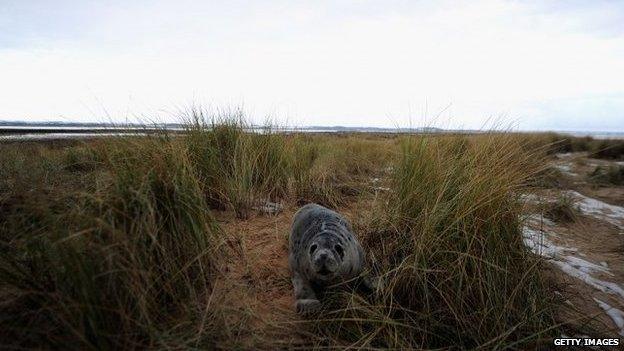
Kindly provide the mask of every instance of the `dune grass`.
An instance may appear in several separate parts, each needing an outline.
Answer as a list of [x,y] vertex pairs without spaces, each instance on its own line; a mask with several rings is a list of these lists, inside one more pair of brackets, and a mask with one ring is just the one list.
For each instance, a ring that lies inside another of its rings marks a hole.
[[598,166],[589,174],[588,178],[589,182],[598,185],[624,185],[624,166],[618,165],[611,165],[609,166]]
[[238,110],[216,115],[207,115],[200,110],[193,111],[187,121],[187,135],[183,141],[198,172],[199,181],[206,185],[209,205],[215,209],[233,209],[239,218],[247,218],[256,203],[263,200],[278,201],[294,199],[298,203],[317,202],[333,208],[344,203],[347,198],[362,192],[359,188],[362,179],[373,175],[392,161],[392,141],[369,140],[357,137],[331,138],[321,136],[280,134],[271,124],[259,128],[258,132],[248,132],[254,128],[245,119],[244,114]]
[[[214,219],[213,211],[232,211],[242,220],[253,215],[256,203],[268,200],[294,207],[310,201],[336,208],[358,202],[374,201],[367,211],[357,215],[358,234],[371,257],[374,273],[382,276],[383,283],[373,297],[352,293],[338,293],[322,319],[304,322],[311,327],[308,347],[476,348],[522,348],[539,343],[553,325],[550,299],[540,271],[540,261],[530,255],[522,244],[519,195],[542,168],[546,141],[501,132],[474,136],[421,136],[386,137],[361,135],[320,135],[282,134],[267,126],[259,133],[252,133],[243,113],[235,110],[211,116],[195,109],[186,116],[186,135],[155,134],[148,137],[113,138],[69,145],[17,144],[0,146],[0,334],[4,347],[25,348],[74,346],[81,349],[143,349],[236,347],[247,322],[226,311],[213,287],[224,276],[221,264],[231,254],[227,237]],[[389,174],[390,191],[372,197],[370,181]]]
[[541,168],[540,155],[524,151],[518,136],[492,134],[473,137],[408,137],[401,140],[401,155],[394,172],[392,194],[370,214],[371,220],[359,224],[359,231],[377,272],[382,277],[383,285],[371,299],[351,294],[338,295],[339,304],[329,308],[314,326],[324,338],[321,342],[355,347],[408,349],[415,348],[527,348],[552,334],[553,319],[551,302],[540,271],[540,261],[529,254],[523,245],[519,218],[521,205],[517,197],[532,174]]
[[298,203],[303,204],[310,202],[318,203],[331,208],[335,208],[346,204],[349,200],[367,190],[367,183],[373,178],[383,173],[384,169],[391,165],[396,157],[396,139],[368,139],[362,136],[344,136],[336,137],[299,135],[291,141],[291,158],[292,172],[294,179],[294,194]]
[[229,114],[207,117],[202,111],[195,111],[187,125],[187,136],[183,142],[187,146],[192,162],[196,165],[199,181],[206,185],[210,207],[221,209],[229,208],[235,211],[240,218],[247,218],[255,202],[261,198],[273,200],[283,197],[288,192],[289,169],[288,156],[286,152],[286,141],[284,137],[273,132],[270,127],[265,128],[264,133],[250,133],[245,131],[251,127],[246,123],[242,112],[238,111]]
[[577,221],[580,215],[580,212],[578,208],[577,201],[574,197],[566,193],[561,193],[555,201],[543,204],[543,212],[545,216],[556,222],[563,223],[572,222]]
[[[352,195],[341,190],[352,166],[359,166],[353,172],[361,175],[372,170],[372,164],[358,157],[362,141],[352,140],[339,143],[344,149],[332,149],[325,138],[279,135],[268,126],[262,133],[250,133],[243,115],[235,111],[209,117],[193,110],[184,137],[159,133],[147,137],[117,138],[65,145],[28,143],[0,145],[0,293],[0,333],[6,347],[62,347],[70,344],[81,349],[210,347],[236,333],[228,330],[233,323],[221,313],[217,298],[212,293],[212,286],[221,276],[219,263],[228,255],[227,240],[210,213],[214,210],[233,210],[240,219],[248,218],[256,201],[318,201],[336,205]],[[305,148],[309,150],[307,158],[299,157]]]
[[589,136],[583,137],[579,137],[551,132],[539,133],[524,134],[525,140],[534,145],[547,146],[547,152],[551,154],[558,153],[581,152],[588,152],[590,157],[602,159],[620,159],[624,158],[624,141],[616,139],[595,139]]
[[[0,293],[3,299],[0,307],[2,340],[6,347],[74,347],[80,349],[129,349],[149,347],[184,347],[187,342],[205,344],[222,328],[209,301],[220,247],[223,240],[206,206],[202,186],[196,179],[186,152],[166,137],[136,140],[118,140],[51,153],[40,146],[31,146],[27,152],[13,149],[14,154],[2,153],[2,197],[0,201]],[[209,339],[196,332],[199,325]]]

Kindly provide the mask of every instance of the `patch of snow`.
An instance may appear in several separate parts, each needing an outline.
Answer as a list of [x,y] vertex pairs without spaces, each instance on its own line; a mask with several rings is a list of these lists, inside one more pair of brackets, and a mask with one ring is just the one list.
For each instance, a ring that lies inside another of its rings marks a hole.
[[[624,300],[624,289],[618,284],[593,277],[592,274],[597,273],[601,273],[613,276],[608,267],[590,262],[577,256],[582,255],[576,248],[570,248],[557,245],[550,240],[544,231],[534,229],[527,225],[523,226],[523,240],[525,245],[534,253],[548,259],[565,273],[572,277],[576,278],[598,290],[607,293],[617,295]],[[574,252],[578,252],[576,256],[571,255]]]
[[534,213],[523,218],[528,222],[528,223],[534,225],[539,226],[544,225],[551,226],[555,226],[556,224],[551,220],[547,218],[540,214]]
[[522,233],[523,235],[523,241],[526,247],[527,247],[535,254],[542,256],[548,257],[552,257],[558,250],[553,248],[554,244],[548,240],[542,232],[538,230],[535,230],[529,227],[525,226]]
[[624,290],[622,287],[615,283],[602,280],[593,277],[588,273],[574,267],[566,262],[558,261],[553,259],[553,264],[557,265],[563,272],[573,277],[577,278],[581,280],[587,284],[601,291],[606,293],[618,295],[620,298],[624,299]]
[[527,194],[521,194],[520,197],[521,200],[528,203],[539,203],[541,202],[541,198],[538,195],[530,193],[525,193]]
[[279,213],[283,211],[283,206],[282,204],[273,202],[266,200],[265,201],[260,203],[256,206],[253,207],[254,210],[268,214],[274,215]]
[[573,252],[578,250],[575,248],[568,248],[556,245],[546,237],[543,231],[533,229],[527,226],[523,227],[523,240],[525,245],[535,254],[548,258],[556,258],[560,257],[562,253],[568,251]]
[[566,256],[565,259],[570,265],[584,273],[589,274],[595,272],[600,272],[608,274],[612,276],[614,274],[610,272],[609,269],[603,266],[599,265],[593,263],[577,257],[571,256]]
[[570,152],[566,153],[557,153],[556,152],[555,157],[561,159],[566,159],[571,157],[574,156],[574,153]]
[[598,299],[594,298],[597,303],[613,321],[616,326],[620,329],[619,334],[624,337],[624,312]]
[[609,204],[596,199],[591,198],[581,194],[573,190],[568,190],[567,194],[573,196],[577,201],[578,206],[581,212],[585,214],[612,224],[621,229],[624,229],[624,208],[622,207]]
[[563,173],[573,176],[578,176],[578,174],[572,171],[572,164],[566,163],[568,164],[558,164],[554,165],[554,167]]

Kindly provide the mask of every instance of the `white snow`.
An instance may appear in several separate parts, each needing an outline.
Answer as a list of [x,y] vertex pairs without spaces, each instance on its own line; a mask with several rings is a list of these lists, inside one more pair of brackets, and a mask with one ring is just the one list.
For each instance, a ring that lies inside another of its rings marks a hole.
[[546,238],[546,237],[542,231],[533,229],[527,226],[523,227],[523,240],[525,245],[535,254],[549,258],[552,258],[563,249],[559,247]]
[[557,258],[561,257],[562,253],[567,251],[570,252],[574,252],[578,250],[575,248],[570,248],[556,245],[548,239],[543,231],[533,229],[527,226],[523,227],[523,240],[525,245],[535,254],[548,258]]
[[283,211],[283,205],[279,203],[272,202],[268,200],[265,200],[260,202],[255,206],[251,208],[255,209],[254,210],[265,213],[270,214],[277,214]]
[[551,220],[547,218],[540,214],[534,213],[525,217],[525,220],[530,224],[540,226],[544,225],[549,226],[556,226],[556,224]]
[[568,163],[564,164],[558,164],[554,165],[555,168],[568,175],[575,176],[579,175],[578,174],[572,171],[572,164]]
[[[612,224],[621,229],[624,229],[624,207],[609,204],[593,198],[588,197],[574,190],[568,190],[563,192],[563,195],[567,195],[572,197],[575,200],[579,210],[584,214]],[[520,196],[521,200],[530,203],[540,203],[552,201],[541,197],[535,194],[527,193]],[[529,220],[540,221],[545,225],[552,226],[555,224],[551,221],[545,218],[540,218],[538,214],[529,215]]]
[[528,203],[539,203],[541,202],[541,198],[538,195],[531,193],[520,194],[520,199]]
[[574,156],[574,153],[570,152],[566,153],[559,153],[555,154],[555,157],[561,159],[566,159],[571,157]]
[[574,267],[566,262],[559,261],[553,260],[553,264],[557,265],[563,272],[575,278],[577,278],[589,285],[601,291],[606,293],[618,295],[620,298],[624,299],[624,289],[619,285],[615,283],[606,281],[599,279],[595,278],[590,274],[585,272],[580,269]]
[[[571,254],[579,250],[576,248],[570,248],[558,245],[549,240],[545,232],[541,230],[537,230],[525,225],[523,229],[523,239],[526,246],[534,253],[549,259],[552,263],[558,267],[565,273],[572,277],[579,279],[589,285],[603,292],[617,295],[624,300],[624,289],[618,284],[593,277],[592,274],[597,273],[601,273],[613,276],[608,268],[591,262]],[[577,255],[582,254],[578,251]]]
[[577,257],[571,256],[566,256],[565,258],[568,263],[575,268],[576,268],[585,273],[589,274],[595,272],[601,272],[613,276],[613,273],[610,272],[609,269],[601,265],[598,265],[583,259]]
[[598,304],[613,321],[616,326],[620,329],[619,334],[624,337],[624,312],[598,299],[594,298],[594,299]]
[[624,208],[619,206],[608,204],[599,200],[588,197],[573,190],[569,190],[565,192],[576,199],[579,209],[585,214],[601,220],[603,220],[618,227],[619,228],[624,229]]
[[[523,240],[526,246],[534,253],[544,257],[566,274],[579,280],[599,291],[616,296],[624,303],[624,289],[620,284],[598,278],[594,275],[599,274],[601,278],[608,276],[615,277],[604,260],[599,265],[582,258],[587,256],[575,248],[555,244],[551,239],[559,237],[553,232],[557,224],[539,214],[533,213],[523,217]],[[568,190],[564,193],[574,198],[579,210],[584,214],[614,225],[624,230],[624,207],[612,205],[586,196],[572,190]],[[624,336],[624,312],[600,300],[593,298],[618,327],[620,335]],[[520,197],[527,202],[540,202],[540,197],[534,194],[525,194]]]

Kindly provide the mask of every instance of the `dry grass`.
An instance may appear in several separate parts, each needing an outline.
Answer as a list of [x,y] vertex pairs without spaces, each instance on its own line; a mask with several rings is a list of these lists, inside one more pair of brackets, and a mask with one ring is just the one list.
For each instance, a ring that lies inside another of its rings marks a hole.
[[589,174],[588,178],[589,182],[598,185],[624,185],[624,166],[614,165],[608,166],[598,166]]
[[594,139],[591,137],[577,137],[550,132],[548,133],[540,133],[524,134],[525,141],[534,146],[546,147],[547,152],[552,154],[557,153],[582,152],[588,152],[591,157],[602,159],[622,159],[624,156],[624,141],[612,139]]
[[379,139],[371,140],[356,136],[336,137],[300,135],[293,139],[291,144],[292,166],[292,173],[294,177],[294,193],[298,203],[315,202],[333,208],[343,205],[351,198],[367,190],[366,183],[383,172],[393,161],[396,157],[397,151],[396,139]]
[[[267,341],[262,335],[249,335],[254,313],[271,313],[270,309],[234,311],[215,283],[233,275],[222,262],[237,262],[245,267],[263,265],[258,258],[248,262],[243,240],[221,229],[213,213],[232,213],[241,220],[254,217],[253,205],[264,200],[278,201],[293,209],[300,203],[312,201],[340,209],[358,202],[360,211],[355,214],[357,231],[372,258],[373,270],[382,276],[384,284],[374,296],[338,292],[329,296],[323,320],[291,321],[303,334],[303,347],[488,348],[527,348],[548,337],[553,325],[549,295],[540,272],[540,262],[526,252],[520,232],[518,196],[543,167],[544,141],[528,140],[526,136],[503,133],[461,137],[387,137],[279,134],[266,127],[263,133],[248,133],[244,115],[238,110],[211,117],[196,109],[188,114],[186,136],[155,135],[150,137],[102,140],[60,147],[32,144],[0,145],[0,322],[1,346],[17,348],[61,348],[69,344],[82,349],[134,349],[255,347],[248,339]],[[371,178],[384,177],[390,169],[389,190],[379,194],[370,190]],[[262,285],[239,288],[257,290]]]
[[408,137],[401,141],[401,156],[395,169],[391,195],[376,208],[367,223],[360,223],[359,230],[371,257],[375,257],[375,270],[383,277],[384,285],[373,299],[351,294],[339,295],[340,308],[333,309],[331,305],[315,326],[329,344],[368,348],[443,348],[460,346],[464,348],[527,348],[552,334],[553,323],[551,305],[540,271],[540,262],[527,253],[523,245],[519,220],[521,208],[516,197],[529,177],[541,167],[540,155],[523,151],[520,138],[500,133],[473,137]]
[[166,137],[153,137],[136,140],[117,140],[65,150],[48,150],[40,146],[30,146],[27,151],[3,145],[3,166],[1,212],[0,291],[4,297],[0,309],[3,339],[7,347],[65,347],[70,344],[79,349],[166,347],[182,347],[194,344],[209,345],[222,328],[215,307],[210,305],[210,292],[217,269],[218,255],[223,239],[206,207],[202,185],[198,182],[185,150]]
[[564,194],[560,194],[554,202],[545,203],[542,210],[545,216],[556,222],[564,223],[576,221],[580,216],[580,212],[578,209],[577,200],[573,197],[566,193],[562,193]]

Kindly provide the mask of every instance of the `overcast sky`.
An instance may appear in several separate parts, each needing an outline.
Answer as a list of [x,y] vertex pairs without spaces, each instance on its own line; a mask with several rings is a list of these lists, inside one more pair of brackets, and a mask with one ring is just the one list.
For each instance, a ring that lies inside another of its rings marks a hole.
[[593,130],[624,130],[624,1],[618,1],[321,1],[68,1],[0,0],[0,120],[124,121],[137,119],[172,120],[178,110],[192,104],[216,107],[243,105],[256,122],[269,116],[291,125],[402,126],[432,125],[442,127],[479,128],[497,122],[522,129]]

